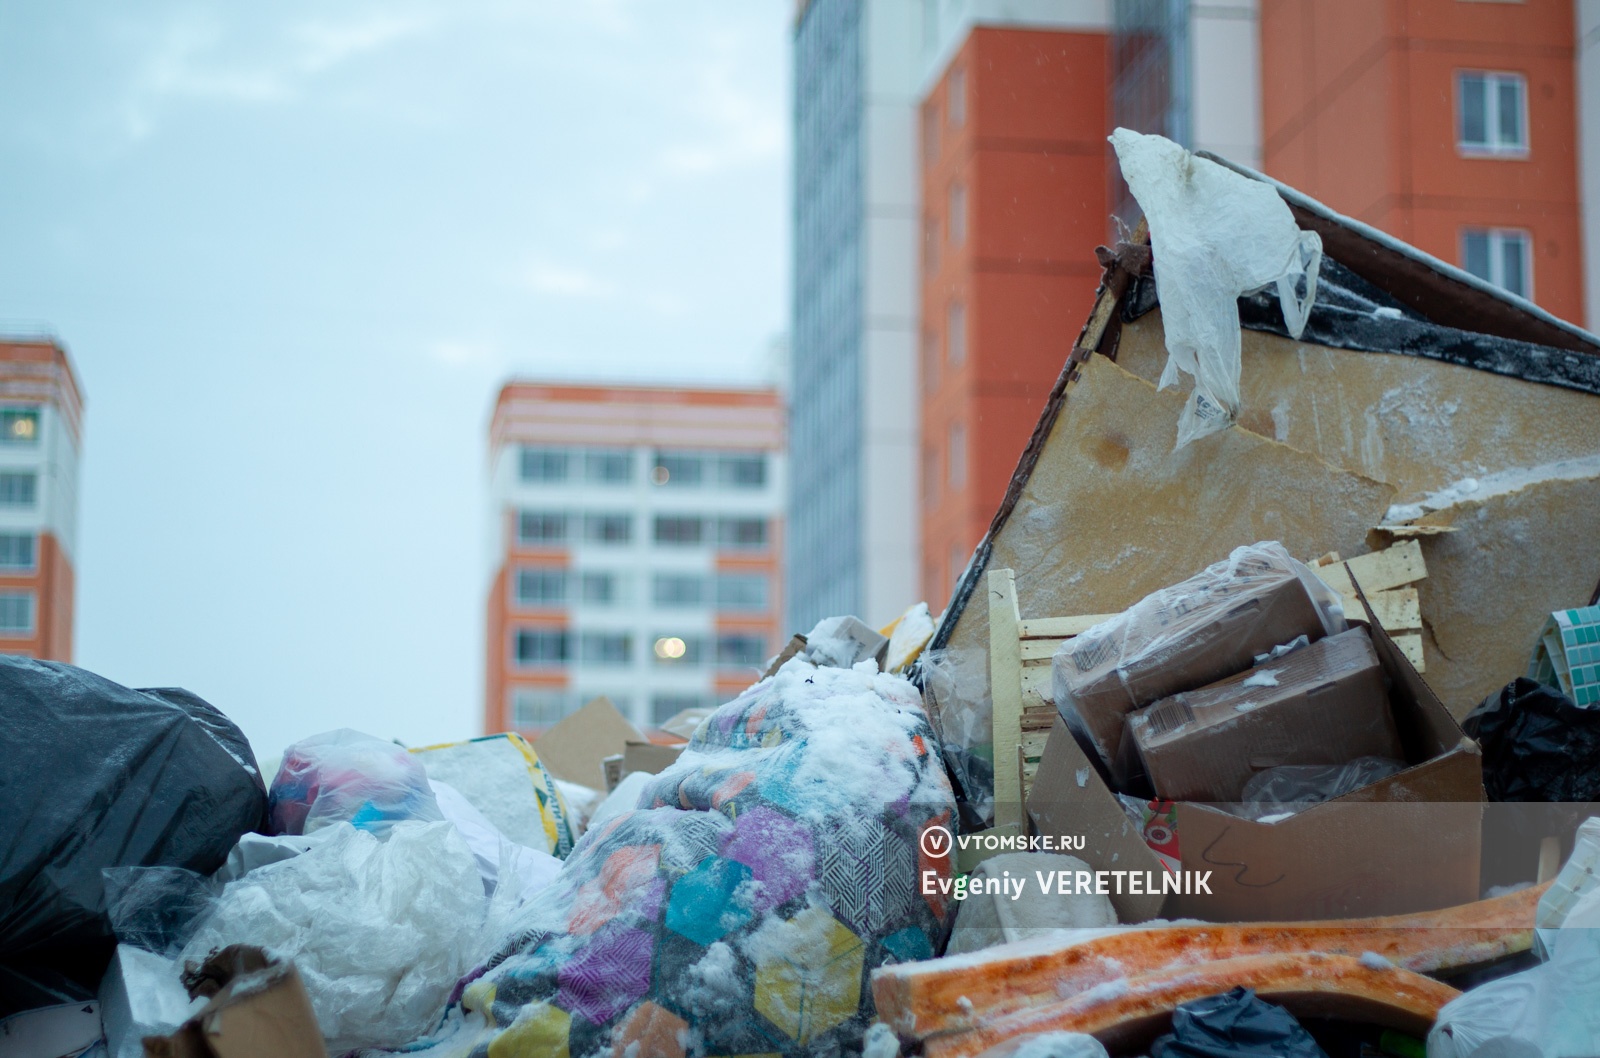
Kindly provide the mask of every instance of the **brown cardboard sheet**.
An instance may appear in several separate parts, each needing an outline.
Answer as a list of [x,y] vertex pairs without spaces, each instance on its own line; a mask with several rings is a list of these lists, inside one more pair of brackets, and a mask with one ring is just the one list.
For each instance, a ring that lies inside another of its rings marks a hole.
[[543,766],[556,778],[595,789],[608,789],[602,762],[606,757],[623,752],[627,742],[647,742],[645,735],[622,715],[606,697],[597,697],[547,730],[533,744]]
[[148,1058],[328,1058],[305,987],[292,963],[275,960],[261,948],[234,944],[213,954],[194,975],[185,976],[192,996],[211,996],[208,1004],[168,1037],[146,1037],[143,1047]]

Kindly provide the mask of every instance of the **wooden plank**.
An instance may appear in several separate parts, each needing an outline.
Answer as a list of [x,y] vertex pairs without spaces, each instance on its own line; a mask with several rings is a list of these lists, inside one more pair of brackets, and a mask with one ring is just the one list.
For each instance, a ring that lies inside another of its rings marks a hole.
[[[1419,542],[1408,539],[1384,550],[1354,557],[1344,562],[1321,567],[1317,570],[1318,576],[1343,597],[1354,598],[1355,592],[1351,580],[1352,575],[1369,597],[1374,593],[1400,587],[1425,578],[1427,574]],[[1358,604],[1352,612],[1358,615],[1361,611]]]
[[1062,639],[1080,634],[1095,625],[1118,615],[1112,614],[1071,616],[1028,619],[1021,622],[1021,637],[1025,639],[1038,638],[1051,638]]
[[1379,624],[1391,634],[1405,631],[1418,630],[1422,628],[1418,590],[1410,587],[1374,593],[1368,596],[1368,602]]
[[1043,661],[1047,662],[1052,659],[1056,651],[1066,639],[1050,638],[1048,639],[1023,639],[1020,643],[1020,657],[1023,662],[1036,661]]
[[1407,658],[1419,673],[1425,672],[1425,667],[1421,632],[1399,634],[1391,636],[1395,644]]
[[1017,603],[1013,570],[997,569],[988,572],[992,717],[992,752],[994,784],[995,828],[1019,828],[1023,826],[1021,776],[1017,761],[1021,734],[1022,696],[1022,670],[1019,635],[1021,622]]

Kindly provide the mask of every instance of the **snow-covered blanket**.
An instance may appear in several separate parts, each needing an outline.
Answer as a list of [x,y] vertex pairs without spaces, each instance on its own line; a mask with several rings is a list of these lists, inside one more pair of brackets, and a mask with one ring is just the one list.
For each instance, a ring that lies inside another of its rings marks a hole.
[[928,859],[918,840],[928,826],[951,824],[953,797],[919,693],[907,680],[877,673],[869,661],[855,670],[817,667],[798,658],[712,714],[675,764],[645,788],[637,808],[584,835],[555,883],[520,914],[513,937],[460,992],[458,1013],[480,1029],[472,1055],[669,1055],[828,1054],[858,1051],[872,1011],[867,977],[877,965],[933,956],[947,918],[943,897],[923,894],[922,871],[948,878],[948,859]]

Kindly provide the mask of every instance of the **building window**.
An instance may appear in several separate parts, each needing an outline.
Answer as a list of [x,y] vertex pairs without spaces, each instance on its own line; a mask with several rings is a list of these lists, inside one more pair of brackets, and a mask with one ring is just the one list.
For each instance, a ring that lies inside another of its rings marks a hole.
[[622,484],[632,480],[633,460],[632,452],[625,450],[616,451],[592,450],[585,453],[584,462],[586,480],[593,483],[612,484]]
[[767,521],[762,518],[723,518],[717,524],[717,543],[719,547],[732,550],[748,550],[764,548],[767,544]]
[[948,362],[953,366],[960,366],[965,361],[967,340],[966,335],[966,317],[964,305],[961,301],[952,301],[948,307],[947,312],[946,346]]
[[1531,238],[1527,232],[1513,229],[1467,229],[1462,233],[1462,262],[1465,271],[1524,298],[1532,298]]
[[628,664],[631,659],[631,638],[627,633],[605,632],[585,632],[579,638],[579,659],[583,664],[614,666]]
[[537,568],[525,568],[517,571],[515,596],[518,604],[525,606],[553,606],[563,604],[567,599],[568,573],[563,569]]
[[654,576],[652,597],[655,605],[666,607],[675,607],[698,606],[703,604],[705,594],[703,577],[697,574],[658,573]]
[[[523,511],[519,513],[518,526],[518,542],[524,545],[547,545],[564,543],[567,538],[568,519],[565,513],[532,511]],[[3,475],[0,475],[0,491],[3,491]]]
[[0,635],[12,636],[31,635],[34,630],[34,595],[30,592],[0,592]]
[[574,710],[575,697],[563,691],[519,688],[512,691],[511,696],[512,726],[520,728],[549,725],[556,723]]
[[704,653],[704,640],[696,636],[682,636],[670,634],[663,634],[656,637],[653,644],[652,652],[657,663],[673,665],[697,665],[701,663]]
[[524,446],[521,451],[520,476],[523,481],[553,483],[567,481],[570,465],[570,453],[564,449]]
[[931,101],[924,105],[922,115],[922,144],[924,165],[931,167],[938,159],[940,144],[939,132],[940,125],[938,105]]
[[632,516],[623,512],[618,514],[587,514],[584,519],[584,538],[587,542],[612,545],[625,544],[631,540]]
[[655,484],[677,487],[693,487],[703,484],[705,473],[705,461],[702,456],[683,453],[657,452],[652,473],[652,480]]
[[951,127],[960,128],[965,124],[967,109],[967,89],[964,68],[958,67],[950,73],[947,89],[947,106],[948,120]]
[[931,394],[938,389],[938,346],[936,333],[930,329],[924,329],[922,333],[922,359],[924,388],[926,392]]
[[939,459],[937,450],[933,448],[926,448],[923,454],[923,503],[925,507],[930,508],[936,506],[939,493]]
[[606,606],[619,604],[622,600],[622,588],[621,579],[617,574],[609,572],[583,572],[579,581],[580,600],[586,604]]
[[756,489],[765,486],[767,478],[767,463],[765,455],[755,454],[753,455],[726,455],[719,458],[717,466],[718,470],[718,482],[721,486],[740,489]]
[[32,570],[36,564],[36,535],[28,533],[0,533],[0,569],[11,570]]
[[520,629],[515,632],[513,643],[513,655],[515,663],[520,666],[557,665],[571,661],[571,636],[566,630],[532,629]]
[[949,224],[950,242],[957,247],[963,245],[967,235],[967,195],[965,185],[961,183],[953,183],[948,190]]
[[760,612],[768,607],[768,578],[760,574],[726,573],[716,576],[716,607],[721,610]]
[[11,409],[0,411],[0,443],[16,445],[29,445],[37,443],[39,432],[39,413],[37,409]]
[[716,662],[718,666],[729,667],[759,667],[765,659],[765,643],[763,637],[756,635],[722,635],[717,637],[717,649]]
[[701,544],[704,537],[704,519],[692,516],[679,516],[657,515],[654,522],[654,539],[657,544],[684,546]]
[[947,462],[949,484],[954,491],[964,487],[967,475],[967,459],[966,440],[964,426],[959,423],[952,423],[949,429]]
[[926,275],[930,276],[938,272],[939,260],[939,224],[936,218],[928,214],[924,220],[924,268]]
[[1465,153],[1521,155],[1527,152],[1526,83],[1522,74],[1507,73],[1466,72],[1457,72],[1458,146]]
[[706,708],[710,703],[704,696],[691,694],[656,694],[651,698],[651,722],[656,725],[663,724],[679,713],[686,710]]
[[31,506],[35,503],[37,487],[37,475],[33,473],[9,472],[0,474],[0,506],[18,507]]

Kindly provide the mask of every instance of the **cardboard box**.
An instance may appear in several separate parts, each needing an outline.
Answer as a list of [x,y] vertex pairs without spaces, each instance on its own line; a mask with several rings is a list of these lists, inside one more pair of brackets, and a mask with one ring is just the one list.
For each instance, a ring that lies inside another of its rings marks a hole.
[[603,762],[606,757],[623,752],[628,741],[646,741],[645,735],[624,717],[606,697],[597,697],[547,730],[533,743],[535,751],[550,774],[558,779],[595,789],[607,789]]
[[[1389,687],[1390,706],[1409,768],[1405,771],[1272,824],[1255,823],[1201,804],[1182,802],[1177,805],[1177,830],[1184,870],[1210,871],[1211,894],[1185,897],[1122,893],[1110,895],[1123,923],[1183,915],[1215,921],[1299,920],[1407,913],[1469,902],[1478,899],[1483,796],[1481,754],[1389,637],[1371,619],[1367,627]],[[1051,733],[1027,803],[1030,820],[1037,833],[1084,840],[1078,855],[1096,869],[1162,872],[1163,868],[1063,722],[1058,720]]]
[[1119,786],[1131,781],[1135,755],[1120,750],[1127,715],[1162,698],[1210,684],[1250,667],[1255,657],[1305,634],[1312,641],[1324,636],[1324,623],[1294,562],[1279,545],[1261,545],[1225,572],[1223,562],[1184,582],[1146,597],[1127,611],[1065,643],[1052,662],[1055,705],[1067,724],[1094,750]]
[[1169,800],[1239,802],[1246,784],[1257,772],[1282,765],[1343,764],[1365,755],[1401,759],[1403,751],[1390,708],[1381,667],[1366,629],[1354,627],[1217,683],[1161,700],[1128,716],[1127,735],[1157,796]]
[[143,1044],[147,1058],[328,1058],[325,1046],[301,978],[291,962],[275,960],[259,947],[232,945],[212,954],[196,973],[184,975],[191,996],[210,996],[210,1002],[175,1032],[167,1037],[146,1037]]

